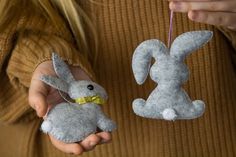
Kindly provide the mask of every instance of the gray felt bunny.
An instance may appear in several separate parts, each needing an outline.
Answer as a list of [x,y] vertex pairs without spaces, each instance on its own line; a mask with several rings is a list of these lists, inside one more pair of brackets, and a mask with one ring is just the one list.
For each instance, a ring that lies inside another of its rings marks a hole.
[[68,102],[61,103],[52,108],[48,113],[41,126],[42,131],[50,134],[57,139],[67,143],[78,142],[82,140],[91,134],[96,132],[98,128],[104,131],[113,131],[116,127],[115,123],[104,115],[101,108],[98,104],[103,104],[107,98],[107,94],[105,90],[99,85],[91,81],[86,80],[76,81],[71,73],[67,64],[63,62],[59,56],[55,54],[52,55],[53,64],[55,71],[59,78],[54,77],[45,75],[40,78],[43,82],[57,89],[66,93],[73,99],[77,102],[75,103],[66,103]]
[[[158,85],[149,96],[146,101],[140,98],[133,101],[133,109],[136,114],[140,116],[150,118],[170,120],[183,119],[193,119],[198,117],[203,114],[205,109],[205,105],[203,101],[199,100],[191,101],[189,97],[185,91],[181,87],[182,84],[188,80],[189,75],[189,71],[187,67],[184,62],[184,60],[188,54],[198,49],[212,38],[213,33],[210,31],[194,31],[185,33],[177,37],[172,44],[169,50],[161,41],[154,39],[149,40],[145,41],[138,46],[133,54],[132,67],[134,74],[136,80],[138,84],[143,84],[146,79],[150,68],[150,75],[151,79],[155,81]],[[151,61],[152,57],[156,60],[151,67]]]

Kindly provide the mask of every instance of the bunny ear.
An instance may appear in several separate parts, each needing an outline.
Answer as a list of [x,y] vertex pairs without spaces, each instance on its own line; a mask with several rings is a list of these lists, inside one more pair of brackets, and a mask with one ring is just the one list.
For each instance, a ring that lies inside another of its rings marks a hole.
[[46,75],[44,75],[40,77],[40,80],[49,85],[52,86],[52,87],[64,92],[68,93],[68,83],[66,83],[66,82],[55,77],[50,76]]
[[54,69],[56,73],[59,77],[61,79],[67,82],[68,83],[75,81],[75,80],[67,64],[55,53],[53,53],[52,56],[53,63]]
[[181,35],[176,38],[171,46],[170,53],[171,56],[173,56],[178,59],[182,61],[183,60],[184,60],[187,55],[193,51],[194,51],[198,49],[208,42],[212,37],[213,36],[213,32],[209,31],[191,31],[193,32],[188,32]]
[[151,39],[143,42],[138,46],[134,52],[132,60],[132,67],[135,79],[138,84],[143,84],[147,77],[151,65],[151,61],[152,57],[154,57],[156,61],[157,60],[161,59],[164,55],[165,56],[168,50],[164,44],[160,41],[155,39]]

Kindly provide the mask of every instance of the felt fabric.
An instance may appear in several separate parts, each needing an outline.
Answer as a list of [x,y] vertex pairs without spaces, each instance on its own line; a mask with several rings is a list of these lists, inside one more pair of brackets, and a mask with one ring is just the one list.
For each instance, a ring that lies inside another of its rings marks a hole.
[[[132,63],[132,67],[134,74],[136,80],[138,84],[142,84],[146,79],[150,70],[150,78],[159,85],[155,88],[146,101],[143,99],[135,99],[132,104],[134,112],[138,115],[144,117],[150,118],[170,120],[183,119],[193,119],[199,117],[203,114],[205,109],[205,105],[203,101],[199,100],[191,101],[189,97],[185,91],[181,87],[182,84],[187,81],[189,76],[189,72],[187,67],[183,61],[188,54],[195,50],[196,50],[209,41],[212,37],[212,32],[208,31],[191,31],[193,32],[188,32],[181,35],[176,38],[171,46],[170,50],[161,42],[154,39],[145,41],[140,44],[136,49],[133,56]],[[151,67],[151,60],[153,56],[156,61]]]
[[[116,129],[116,125],[113,121],[106,117],[102,111],[100,106],[93,102],[88,102],[82,105],[75,103],[61,103],[52,108],[48,113],[41,126],[42,131],[50,134],[57,139],[67,143],[79,142],[91,134],[96,132],[98,128],[103,131],[111,132]],[[99,85],[94,82],[86,80],[82,80],[76,81],[73,76],[68,66],[61,59],[57,54],[53,53],[52,58],[55,71],[59,78],[54,77],[50,76],[44,75],[40,78],[42,81],[55,88],[67,93],[71,98],[75,100],[79,98],[82,98],[90,96],[98,96],[105,100],[107,99],[107,94],[105,90]]]
[[[89,74],[94,71],[96,75],[97,82],[105,88],[109,94],[108,105],[102,106],[104,112],[118,124],[118,130],[112,133],[112,143],[97,146],[93,151],[83,153],[82,157],[200,157],[236,157],[236,149],[236,77],[232,62],[232,54],[236,54],[230,43],[236,43],[236,33],[229,32],[233,38],[227,38],[219,31],[217,27],[193,22],[184,14],[177,13],[173,21],[173,38],[184,32],[195,30],[210,30],[215,32],[211,42],[187,57],[185,61],[191,73],[188,80],[183,87],[192,99],[202,99],[206,104],[204,116],[193,120],[172,122],[160,120],[143,118],[136,115],[132,109],[132,101],[136,98],[142,98],[146,100],[152,90],[156,87],[156,83],[149,77],[142,86],[138,85],[134,78],[131,67],[132,55],[138,44],[145,40],[157,38],[166,44],[169,26],[169,13],[168,2],[163,0],[99,0],[103,5],[98,5],[84,1],[78,1],[84,10],[94,22],[99,36],[97,61],[95,65],[95,56],[88,60],[81,54],[82,50],[76,49],[70,29],[64,29],[60,32],[45,18],[34,13],[29,5],[30,17],[22,16],[19,25],[9,24],[9,30],[0,33],[0,64],[8,68],[7,72],[2,67],[0,81],[0,156],[5,157],[71,157],[71,155],[61,152],[54,147],[46,134],[39,130],[41,123],[34,110],[29,107],[27,94],[32,72],[37,65],[46,60],[51,60],[51,53],[55,52],[72,66],[79,66]],[[88,41],[91,49],[90,53],[93,57],[96,49],[93,45],[93,38],[89,36]],[[18,36],[23,26],[27,27],[27,32],[23,32]],[[87,35],[91,31],[85,27]],[[25,87],[20,89],[15,87]]]
[[81,105],[75,103],[71,104],[67,103],[60,103],[51,109],[48,114],[41,126],[42,131],[46,133],[48,133],[55,137],[57,139],[67,143],[71,143],[78,142],[82,140],[91,134],[96,132],[97,131],[97,127],[101,130],[109,132],[113,131],[116,127],[114,122],[107,118],[102,111],[100,106],[96,104],[92,103]]

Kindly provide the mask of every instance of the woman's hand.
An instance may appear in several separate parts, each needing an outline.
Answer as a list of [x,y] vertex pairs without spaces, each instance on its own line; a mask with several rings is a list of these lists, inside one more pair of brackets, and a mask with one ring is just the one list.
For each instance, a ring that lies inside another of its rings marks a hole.
[[176,12],[181,12],[188,13],[188,17],[192,20],[198,22],[210,24],[219,26],[223,26],[227,27],[231,29],[236,29],[236,0],[168,0],[170,1],[169,5],[170,9]]
[[[57,90],[47,85],[41,81],[40,82],[39,77],[43,75],[47,75],[56,76],[56,75],[53,69],[52,61],[46,61],[42,63],[41,63],[35,70],[33,74],[29,91],[29,102],[32,108],[36,110],[38,116],[41,117],[45,116],[47,112],[49,105],[55,105],[61,102],[63,102],[63,100]],[[55,147],[62,151],[66,153],[72,153],[77,155],[81,154],[85,151],[88,151],[94,149],[96,145],[104,143],[108,143],[111,139],[111,134],[107,132],[98,132],[100,133],[92,134],[85,139],[79,143],[74,143],[68,144],[58,140],[53,137],[54,136],[49,135],[52,143]],[[89,80],[89,78],[83,70],[78,67],[70,67],[71,70],[74,77],[78,80],[82,79],[85,80]]]

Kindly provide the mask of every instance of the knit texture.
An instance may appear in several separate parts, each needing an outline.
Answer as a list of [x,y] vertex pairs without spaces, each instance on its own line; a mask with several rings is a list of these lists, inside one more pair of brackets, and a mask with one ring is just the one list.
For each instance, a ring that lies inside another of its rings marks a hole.
[[[200,157],[236,157],[236,78],[235,69],[232,62],[235,55],[236,36],[234,32],[223,29],[225,35],[215,27],[192,22],[187,19],[187,15],[178,13],[174,18],[173,25],[173,38],[185,32],[196,30],[211,30],[214,34],[213,39],[201,49],[187,58],[186,63],[191,72],[189,80],[183,87],[193,100],[200,98],[207,104],[206,111],[202,117],[195,120],[170,122],[146,119],[136,116],[132,110],[132,101],[139,97],[146,98],[155,87],[155,83],[149,77],[143,86],[137,85],[132,74],[131,63],[133,53],[138,44],[147,39],[156,38],[167,44],[169,20],[168,2],[163,0],[98,0],[99,4],[91,4],[86,1],[80,1],[82,7],[95,23],[99,37],[98,59],[93,68],[97,78],[97,82],[104,87],[109,95],[108,105],[103,106],[103,111],[112,119],[117,122],[118,130],[113,133],[113,143],[97,146],[94,151],[84,153],[84,157]],[[1,122],[0,129],[0,155],[6,157],[18,156],[23,157],[62,157],[71,156],[61,152],[54,147],[47,136],[39,131],[40,120],[28,105],[27,94],[30,78],[35,67],[41,62],[50,58],[51,48],[55,49],[66,60],[71,64],[80,65],[86,70],[92,72],[91,64],[75,49],[70,31],[66,30],[62,33],[56,32],[48,22],[42,18],[32,14],[30,19],[23,19],[20,23],[9,28],[10,30],[0,34],[0,67],[0,118]],[[28,29],[28,34],[24,34],[23,38],[19,38],[18,30],[24,24]],[[94,53],[93,39],[90,35],[89,40],[91,47],[91,53]],[[5,124],[5,123],[17,122],[13,125]],[[91,35],[88,29],[87,34]]]

